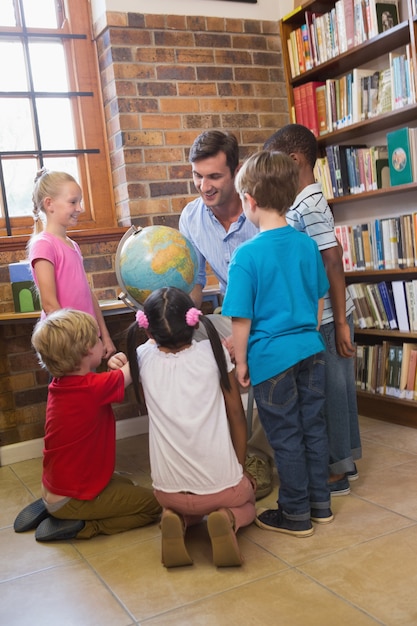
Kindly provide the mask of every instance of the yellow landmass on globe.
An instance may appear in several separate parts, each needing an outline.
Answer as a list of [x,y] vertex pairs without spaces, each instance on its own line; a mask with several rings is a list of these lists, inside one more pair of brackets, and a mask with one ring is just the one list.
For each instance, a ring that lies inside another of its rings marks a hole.
[[163,274],[173,267],[178,271],[186,282],[190,284],[194,277],[194,267],[188,247],[184,243],[183,238],[179,232],[177,237],[174,233],[170,235],[169,243],[167,243],[165,238],[160,236],[157,231],[151,238],[151,248],[153,251],[161,240],[166,244],[162,249],[155,251],[151,263],[152,271],[158,274]]

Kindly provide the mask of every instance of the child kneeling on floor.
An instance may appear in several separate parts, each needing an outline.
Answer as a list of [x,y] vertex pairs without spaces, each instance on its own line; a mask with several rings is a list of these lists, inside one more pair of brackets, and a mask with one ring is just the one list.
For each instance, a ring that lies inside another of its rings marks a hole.
[[21,511],[14,523],[15,532],[21,532],[35,528],[35,537],[39,542],[63,539],[88,539],[99,534],[111,535],[152,523],[160,518],[161,508],[150,489],[133,484],[131,480],[114,473],[115,461],[115,420],[111,403],[123,401],[125,387],[132,382],[128,365],[115,371],[96,373],[92,371],[100,365],[104,351],[97,322],[90,314],[76,310],[65,308],[52,313],[36,325],[31,339],[41,364],[53,377],[48,389],[43,460],[42,497]]
[[[212,323],[195,307],[190,297],[184,291],[172,287],[155,290],[145,301],[144,310],[137,313],[137,323],[130,327],[128,337],[128,355],[134,387],[138,398],[141,384],[149,416],[149,439],[151,472],[155,496],[163,508],[161,525],[162,539],[162,561],[166,568],[193,564],[184,540],[186,528],[200,522],[208,514],[207,525],[213,552],[213,561],[216,566],[239,566],[243,562],[236,537],[238,529],[251,523],[255,517],[255,488],[243,470],[246,452],[246,421],[232,362]],[[126,367],[127,357],[121,352],[109,359],[109,367]],[[200,322],[204,325],[209,339],[198,342],[192,339],[194,331]],[[143,331],[139,332],[140,328],[145,330],[148,340],[143,344]]]

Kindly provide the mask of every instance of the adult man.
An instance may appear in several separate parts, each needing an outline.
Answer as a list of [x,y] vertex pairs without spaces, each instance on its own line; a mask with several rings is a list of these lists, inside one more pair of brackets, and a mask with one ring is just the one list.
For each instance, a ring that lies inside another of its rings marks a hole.
[[[203,297],[203,289],[206,283],[206,261],[219,280],[221,295],[226,290],[228,267],[234,249],[257,233],[257,228],[247,220],[243,212],[241,202],[234,186],[234,178],[239,167],[239,149],[236,137],[231,133],[213,130],[202,132],[196,139],[190,149],[189,160],[192,165],[193,182],[199,194],[198,198],[189,203],[182,212],[179,223],[180,232],[191,241],[197,254],[199,263],[199,271],[196,284],[191,294],[196,305],[200,307]],[[257,481],[257,498],[263,497],[271,491],[270,456],[265,455],[257,449],[255,454],[249,454],[246,463],[246,469]],[[230,340],[231,332],[230,319],[216,314],[212,320],[233,357],[233,348]],[[256,425],[253,438],[262,439],[269,452],[261,427]]]

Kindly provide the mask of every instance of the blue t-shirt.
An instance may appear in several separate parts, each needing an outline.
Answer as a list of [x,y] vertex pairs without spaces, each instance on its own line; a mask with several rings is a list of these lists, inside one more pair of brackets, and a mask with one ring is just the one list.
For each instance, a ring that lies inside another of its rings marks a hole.
[[324,349],[324,343],[317,329],[318,300],[324,296],[329,286],[321,255],[315,242],[307,234],[298,232],[290,226],[261,232],[250,240],[242,244],[233,254],[229,268],[228,283],[222,307],[222,315],[252,320],[248,344],[248,363],[251,382],[255,385],[277,375],[302,360]]

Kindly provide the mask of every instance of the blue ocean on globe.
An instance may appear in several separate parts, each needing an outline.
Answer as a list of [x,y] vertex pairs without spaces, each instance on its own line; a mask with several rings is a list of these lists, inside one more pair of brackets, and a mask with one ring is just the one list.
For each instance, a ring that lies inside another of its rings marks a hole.
[[120,286],[136,304],[142,305],[151,292],[162,287],[176,287],[190,294],[195,284],[198,271],[198,262],[196,253],[191,242],[176,229],[165,226],[152,226],[139,229],[133,227],[121,240],[116,256],[116,272]]

